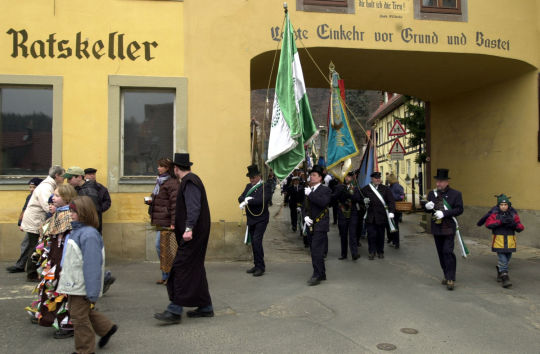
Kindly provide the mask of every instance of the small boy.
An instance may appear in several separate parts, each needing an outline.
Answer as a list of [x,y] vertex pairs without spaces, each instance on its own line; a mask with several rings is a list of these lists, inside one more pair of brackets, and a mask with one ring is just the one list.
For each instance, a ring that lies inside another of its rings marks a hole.
[[524,227],[521,223],[517,211],[512,207],[508,197],[502,194],[497,197],[497,207],[493,208],[485,223],[486,227],[492,230],[492,251],[497,253],[498,257],[497,274],[497,281],[502,283],[503,288],[507,288],[512,285],[508,275],[508,265],[512,255],[516,250],[516,240],[515,231],[520,232],[524,230]]

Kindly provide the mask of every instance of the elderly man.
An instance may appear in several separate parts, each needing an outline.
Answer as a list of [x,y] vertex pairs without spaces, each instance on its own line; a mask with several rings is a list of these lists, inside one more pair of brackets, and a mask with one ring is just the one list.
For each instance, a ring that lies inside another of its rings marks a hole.
[[33,192],[23,216],[21,224],[21,229],[27,233],[28,239],[28,245],[25,251],[27,259],[26,267],[27,275],[27,281],[38,281],[37,264],[33,263],[30,257],[37,245],[39,237],[39,229],[45,220],[49,207],[48,203],[49,197],[53,194],[55,189],[65,181],[63,175],[65,170],[60,166],[52,166],[49,170],[48,177],[38,185]]
[[426,212],[432,213],[431,229],[435,242],[440,263],[444,276],[442,284],[447,286],[447,290],[453,290],[455,285],[456,265],[456,257],[453,252],[454,248],[454,239],[457,227],[455,217],[463,213],[462,193],[449,187],[449,169],[437,169],[437,175],[434,177],[436,181],[436,189],[429,192],[427,197],[428,201],[425,205]]
[[86,168],[84,171],[84,179],[87,181],[91,180],[95,182],[98,192],[99,198],[99,203],[101,207],[101,212],[103,213],[109,209],[111,205],[111,200],[110,195],[107,188],[103,185],[98,182],[96,178],[97,169],[93,168]]
[[246,175],[250,181],[246,186],[243,192],[238,199],[241,209],[246,209],[248,233],[251,240],[254,262],[254,267],[250,268],[246,272],[256,277],[263,275],[265,270],[263,243],[263,238],[269,219],[269,215],[268,206],[272,196],[271,186],[263,182],[257,165],[252,165],[248,167],[248,172]]
[[312,275],[308,281],[308,285],[313,286],[317,285],[322,281],[326,280],[326,272],[324,258],[328,241],[327,234],[329,230],[329,208],[332,197],[332,193],[330,189],[322,184],[324,176],[323,168],[315,164],[310,172],[310,186],[305,188],[304,192],[306,196],[304,209],[305,215],[304,219],[310,241],[313,271]]
[[[368,244],[369,260],[374,260],[376,253],[379,258],[384,258],[384,241],[386,225],[394,222],[395,204],[392,193],[389,188],[381,183],[381,172],[374,172],[370,175],[371,179],[371,183],[361,189],[361,193],[365,196],[364,201],[366,208],[365,225],[368,237]],[[395,231],[395,227],[393,223],[390,228],[391,232]]]
[[184,306],[198,308],[195,310],[186,312],[188,317],[213,317],[214,315],[204,264],[210,231],[211,221],[209,207],[204,185],[200,178],[190,170],[193,162],[189,162],[189,153],[176,153],[174,157],[174,172],[181,181],[177,195],[175,225],[175,231],[178,244],[178,250],[170,272],[167,284],[167,289],[170,302],[165,311],[154,314],[154,318],[169,324],[177,324],[181,322],[181,316]]

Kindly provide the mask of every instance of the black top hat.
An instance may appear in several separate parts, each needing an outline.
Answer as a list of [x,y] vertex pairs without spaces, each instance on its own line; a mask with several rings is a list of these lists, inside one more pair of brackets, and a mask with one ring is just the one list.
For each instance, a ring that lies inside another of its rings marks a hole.
[[194,164],[188,160],[190,160],[189,155],[189,153],[175,153],[174,156],[173,164],[178,166],[181,167],[188,167]]
[[247,167],[248,171],[249,172],[245,175],[248,177],[250,177],[250,178],[261,174],[259,170],[257,165],[255,164],[254,164]]
[[377,172],[372,172],[370,175],[370,177],[375,178],[381,178],[381,172],[375,171]]
[[450,178],[448,175],[450,170],[441,168],[442,169],[437,169],[437,173],[434,177],[435,179],[440,180],[449,180]]
[[97,172],[97,169],[93,168],[86,168],[84,171],[85,174],[92,174]]
[[322,178],[324,175],[323,167],[319,165],[314,165],[310,171],[309,173],[318,173]]

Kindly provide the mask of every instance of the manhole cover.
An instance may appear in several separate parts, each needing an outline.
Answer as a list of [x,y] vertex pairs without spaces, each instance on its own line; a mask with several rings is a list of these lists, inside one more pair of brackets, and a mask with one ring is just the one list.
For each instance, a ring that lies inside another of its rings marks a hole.
[[402,333],[409,334],[417,334],[418,332],[418,330],[411,328],[403,328],[400,330]]
[[387,351],[391,351],[396,349],[398,348],[394,345],[389,343],[379,343],[381,344],[377,344],[377,348],[381,350]]

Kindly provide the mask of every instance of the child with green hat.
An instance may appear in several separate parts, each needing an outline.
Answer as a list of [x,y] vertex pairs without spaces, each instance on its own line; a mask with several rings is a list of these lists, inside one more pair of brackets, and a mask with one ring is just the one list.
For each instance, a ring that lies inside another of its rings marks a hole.
[[497,253],[498,257],[497,274],[498,272],[497,281],[502,281],[502,287],[507,288],[512,285],[508,275],[508,266],[512,253],[516,251],[516,240],[515,231],[520,232],[524,230],[524,226],[521,224],[519,216],[516,210],[512,207],[508,197],[505,194],[497,195],[497,207],[493,208],[485,223],[486,227],[492,230],[492,251]]

